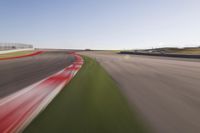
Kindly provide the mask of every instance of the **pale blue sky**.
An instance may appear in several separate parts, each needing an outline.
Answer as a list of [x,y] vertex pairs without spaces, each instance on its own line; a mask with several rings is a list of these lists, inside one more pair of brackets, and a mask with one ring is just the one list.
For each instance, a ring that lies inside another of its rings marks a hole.
[[80,48],[103,49],[125,49],[146,48],[166,46],[176,46],[180,47],[185,46],[195,46],[200,45],[200,0],[0,0],[0,42],[14,42],[29,43],[33,44],[37,47],[62,48]]

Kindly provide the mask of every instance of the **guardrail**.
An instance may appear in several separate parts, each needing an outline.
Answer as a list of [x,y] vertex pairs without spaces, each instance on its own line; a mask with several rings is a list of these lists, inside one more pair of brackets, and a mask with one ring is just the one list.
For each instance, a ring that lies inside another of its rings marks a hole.
[[186,54],[171,54],[161,53],[163,54],[159,53],[147,53],[135,52],[125,51],[121,51],[120,54],[129,54],[140,55],[155,56],[171,57],[184,58],[193,58],[200,59],[200,55],[196,55]]

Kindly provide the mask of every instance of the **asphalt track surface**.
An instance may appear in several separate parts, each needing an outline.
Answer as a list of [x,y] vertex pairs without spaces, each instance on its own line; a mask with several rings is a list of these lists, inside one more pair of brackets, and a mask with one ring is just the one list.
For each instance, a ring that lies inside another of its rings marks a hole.
[[30,57],[21,58],[17,59],[4,60],[0,60],[0,98],[7,96],[32,84],[47,77],[70,65],[74,58],[73,56],[69,56],[66,51],[54,51],[52,52],[45,52],[42,54]]
[[70,81],[80,69],[83,63],[84,63],[82,58],[78,55],[74,54],[71,54],[75,59],[73,63],[69,66],[50,76],[49,76],[44,79],[25,88],[20,91],[16,91],[18,92],[13,94],[0,100],[0,132],[3,133],[15,133],[22,132],[27,125],[43,110],[46,108],[46,107],[62,89],[65,85],[67,85]]
[[172,59],[163,57],[161,58],[156,57],[156,58],[145,56],[124,55],[120,55],[100,52],[85,52],[81,54],[87,55],[91,57],[96,58],[100,63],[118,83],[122,91],[127,98],[131,105],[139,111],[141,115],[152,128],[154,132],[163,133],[195,133],[200,132],[200,67],[200,62],[190,61],[185,61],[177,59],[172,58]]

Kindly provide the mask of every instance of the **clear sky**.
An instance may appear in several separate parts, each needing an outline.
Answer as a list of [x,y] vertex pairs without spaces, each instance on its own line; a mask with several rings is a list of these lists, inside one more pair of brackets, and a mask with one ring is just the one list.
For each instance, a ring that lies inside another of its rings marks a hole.
[[36,47],[51,48],[80,48],[103,49],[126,49],[147,48],[167,46],[176,46],[180,47],[187,46],[200,46],[200,0],[0,0],[0,42],[17,42],[34,44]]

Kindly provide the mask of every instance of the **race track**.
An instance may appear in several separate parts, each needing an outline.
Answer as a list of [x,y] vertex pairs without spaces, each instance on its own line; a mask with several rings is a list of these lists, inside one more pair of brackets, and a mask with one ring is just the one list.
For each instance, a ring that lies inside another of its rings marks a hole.
[[139,111],[143,117],[152,128],[154,132],[163,133],[195,133],[200,132],[200,114],[199,116],[200,108],[200,62],[196,61],[189,61],[179,60],[162,57],[163,58],[155,57],[127,55],[120,55],[104,52],[82,52],[82,54],[87,55],[91,57],[96,58],[100,63],[108,72],[119,85],[122,91],[127,98],[131,105]]
[[73,56],[69,56],[66,51],[62,51],[55,52],[57,51],[54,51],[50,52],[46,52],[42,54],[30,57],[21,58],[17,59],[3,60],[0,61],[0,98],[2,98],[13,93],[42,79],[55,73],[69,65],[70,65],[74,58]]

